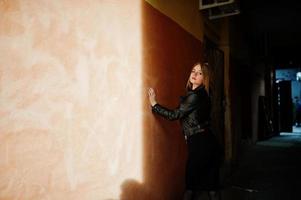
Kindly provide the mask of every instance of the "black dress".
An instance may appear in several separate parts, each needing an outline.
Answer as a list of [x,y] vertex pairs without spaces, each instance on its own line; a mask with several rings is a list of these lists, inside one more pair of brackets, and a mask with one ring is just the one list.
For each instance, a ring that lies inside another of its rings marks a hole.
[[188,157],[186,167],[186,190],[205,190],[207,191],[219,189],[219,164],[221,153],[217,140],[210,130],[210,99],[204,87],[200,86],[194,90],[188,91],[186,96],[183,97],[178,108],[173,110],[167,109],[161,105],[157,104],[152,107],[152,111],[164,117],[169,120],[174,120],[178,119],[180,120],[188,147]]

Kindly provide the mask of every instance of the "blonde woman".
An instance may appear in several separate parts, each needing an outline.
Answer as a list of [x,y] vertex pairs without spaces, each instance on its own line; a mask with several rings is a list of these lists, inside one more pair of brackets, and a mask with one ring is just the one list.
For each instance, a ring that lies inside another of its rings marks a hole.
[[157,103],[156,99],[156,95],[153,88],[150,88],[148,92],[150,104],[153,112],[169,120],[180,120],[188,149],[188,157],[186,165],[186,188],[184,196],[184,200],[197,200],[201,199],[202,193],[206,192],[211,200],[220,199],[219,186],[219,171],[220,149],[215,137],[210,130],[210,99],[208,94],[209,82],[208,64],[198,62],[193,65],[186,87],[187,93],[182,99],[178,108],[171,110]]

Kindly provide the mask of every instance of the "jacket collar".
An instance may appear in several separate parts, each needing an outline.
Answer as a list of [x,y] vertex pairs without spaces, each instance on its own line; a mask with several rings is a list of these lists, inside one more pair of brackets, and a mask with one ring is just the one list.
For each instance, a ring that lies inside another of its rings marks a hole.
[[188,94],[197,93],[203,90],[205,90],[205,86],[203,85],[201,85],[199,86],[193,90],[190,90],[186,93]]

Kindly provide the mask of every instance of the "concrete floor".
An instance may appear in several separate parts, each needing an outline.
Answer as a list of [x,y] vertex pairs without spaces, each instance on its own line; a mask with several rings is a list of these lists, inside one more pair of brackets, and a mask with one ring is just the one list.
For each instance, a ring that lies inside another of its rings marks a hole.
[[236,169],[232,174],[229,179],[225,181],[224,188],[222,191],[223,200],[301,200],[301,172],[301,128],[296,128],[295,126],[294,133],[282,133],[278,136],[265,141],[261,141],[254,145],[247,146],[243,152],[243,155]]

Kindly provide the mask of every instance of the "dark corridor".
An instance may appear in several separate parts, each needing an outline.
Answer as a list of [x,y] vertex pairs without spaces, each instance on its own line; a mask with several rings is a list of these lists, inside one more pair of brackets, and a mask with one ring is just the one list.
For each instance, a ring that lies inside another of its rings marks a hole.
[[223,193],[224,200],[296,200],[300,199],[301,177],[301,135],[300,131],[295,133],[288,133],[277,136],[264,141],[257,142],[257,144],[252,146],[246,146],[243,151],[242,157],[237,168],[230,178],[230,179],[225,182],[225,186]]

